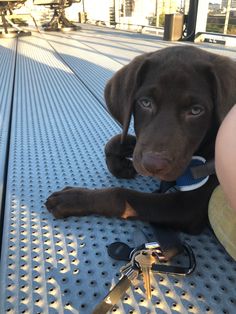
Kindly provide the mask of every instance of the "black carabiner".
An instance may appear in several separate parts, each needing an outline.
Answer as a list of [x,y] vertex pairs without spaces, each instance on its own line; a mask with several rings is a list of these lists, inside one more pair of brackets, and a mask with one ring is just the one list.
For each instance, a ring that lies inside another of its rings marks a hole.
[[186,252],[189,259],[189,265],[187,266],[168,265],[162,264],[154,264],[152,267],[152,271],[155,273],[163,273],[177,275],[184,275],[182,276],[190,275],[194,270],[196,266],[196,261],[192,248],[188,244],[184,243],[183,246],[185,252]]

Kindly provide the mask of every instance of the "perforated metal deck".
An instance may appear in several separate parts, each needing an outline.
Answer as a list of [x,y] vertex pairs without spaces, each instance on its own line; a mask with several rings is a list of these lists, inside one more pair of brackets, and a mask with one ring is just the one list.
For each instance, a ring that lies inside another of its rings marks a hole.
[[4,186],[4,181],[6,162],[6,155],[8,142],[9,128],[11,112],[11,106],[13,86],[14,75],[15,61],[15,54],[16,44],[15,40],[7,40],[0,44],[0,80],[1,84],[0,89],[0,166],[0,214],[1,212],[2,194]]
[[[123,241],[134,245],[133,232],[140,229],[149,230],[149,224],[94,216],[56,220],[47,211],[44,206],[44,201],[50,193],[67,185],[95,188],[113,186],[124,186],[143,191],[154,191],[158,184],[150,178],[139,177],[134,180],[119,180],[111,176],[105,165],[103,147],[109,138],[121,131],[106,111],[102,103],[102,90],[106,80],[122,65],[118,60],[122,50],[127,60],[137,54],[137,49],[145,45],[143,50],[153,50],[155,43],[149,39],[132,34],[117,32],[117,43],[113,31],[85,27],[80,33],[40,35],[22,38],[18,41],[16,72],[13,103],[13,112],[6,196],[1,265],[0,294],[0,313],[74,313],[89,314],[97,303],[103,298],[110,288],[118,279],[120,266],[124,263],[111,260],[107,255],[106,246],[114,241]],[[236,313],[236,265],[209,231],[197,237],[183,236],[193,247],[197,260],[197,268],[193,275],[185,278],[174,276],[158,275],[152,278],[153,295],[152,302],[146,300],[142,284],[129,290],[127,294],[112,312],[119,313]],[[111,50],[109,56],[99,49],[99,42],[105,45],[106,40]],[[157,41],[158,48],[167,44]],[[127,45],[131,51],[126,57]],[[137,46],[132,52],[132,44]],[[96,33],[96,39],[91,35]]]

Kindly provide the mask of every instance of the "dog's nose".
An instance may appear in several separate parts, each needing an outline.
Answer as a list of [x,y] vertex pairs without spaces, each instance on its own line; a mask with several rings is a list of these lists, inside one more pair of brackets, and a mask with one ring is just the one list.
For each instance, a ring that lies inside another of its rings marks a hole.
[[170,166],[171,159],[168,157],[167,156],[166,152],[147,152],[143,154],[142,158],[142,162],[143,166],[148,172],[153,173],[157,173],[161,171],[163,171],[165,172],[169,170]]

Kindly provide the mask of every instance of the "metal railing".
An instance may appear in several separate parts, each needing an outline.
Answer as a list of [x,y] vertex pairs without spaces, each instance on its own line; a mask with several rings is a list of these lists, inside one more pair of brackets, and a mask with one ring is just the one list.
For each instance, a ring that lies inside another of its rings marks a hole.
[[[124,29],[142,31],[143,28],[148,27],[155,29],[156,28],[163,28],[165,21],[165,15],[170,14],[181,13],[185,15],[188,14],[189,6],[189,1],[185,0],[178,2],[173,0],[168,1],[156,0],[123,0],[97,1],[95,6],[88,0],[82,0],[83,4],[83,9],[87,14],[87,19],[97,25],[118,26],[122,26]],[[209,11],[206,28],[206,32],[211,32],[225,34],[236,34],[236,8],[234,9],[235,2],[228,0],[225,6],[219,4],[217,8],[209,4]],[[99,5],[99,11],[95,8]]]

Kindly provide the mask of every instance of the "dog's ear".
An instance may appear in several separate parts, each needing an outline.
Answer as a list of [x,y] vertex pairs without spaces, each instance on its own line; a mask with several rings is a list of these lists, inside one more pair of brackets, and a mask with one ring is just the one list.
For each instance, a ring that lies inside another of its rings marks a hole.
[[112,116],[122,125],[123,129],[121,140],[123,143],[127,134],[132,114],[133,108],[134,98],[134,94],[137,89],[141,83],[141,79],[144,74],[146,66],[148,53],[137,57],[127,65],[120,69],[108,82],[105,88],[104,96],[108,108]]
[[236,62],[226,57],[220,56],[216,56],[212,61],[213,66],[212,67],[212,71],[214,78],[214,88],[216,111],[219,123],[221,123],[226,115],[234,104],[236,104]]
[[211,89],[213,97],[214,105],[214,110],[216,121],[215,121],[219,126],[228,112],[231,108],[236,102],[236,62],[226,57],[217,55],[212,53],[207,56],[206,60],[203,59],[194,63],[195,69],[203,74]]

